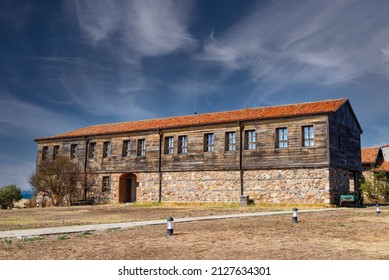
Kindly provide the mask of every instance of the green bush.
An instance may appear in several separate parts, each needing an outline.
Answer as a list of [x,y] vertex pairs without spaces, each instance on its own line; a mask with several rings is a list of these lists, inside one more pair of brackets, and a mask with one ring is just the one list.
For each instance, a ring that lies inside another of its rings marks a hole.
[[373,177],[365,180],[361,185],[361,190],[364,196],[373,202],[386,201],[389,199],[389,179],[385,173],[381,172],[377,172],[375,173],[374,173]]
[[21,201],[22,197],[21,190],[15,185],[8,185],[10,186],[5,186],[1,188],[0,189],[0,208],[3,209],[13,208],[15,202]]

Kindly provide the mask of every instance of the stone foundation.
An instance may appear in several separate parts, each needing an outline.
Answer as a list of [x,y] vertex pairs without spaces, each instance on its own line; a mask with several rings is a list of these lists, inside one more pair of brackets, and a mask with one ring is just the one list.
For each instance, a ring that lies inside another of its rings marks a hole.
[[[94,202],[98,204],[107,203],[111,202],[118,201],[119,183],[119,178],[122,174],[91,174],[89,180],[88,184],[87,197],[93,198]],[[103,186],[102,182],[104,176],[108,176],[110,179],[110,190],[103,193]]]
[[138,185],[137,190],[137,201],[152,201],[157,202],[159,199],[159,177],[157,172],[152,172],[154,173],[134,173],[134,174],[137,178]]
[[331,192],[330,200],[331,198],[330,203],[338,205],[339,203],[340,195],[349,193],[350,189],[350,184],[349,171],[347,170],[342,169],[338,168],[331,168],[330,171],[330,178],[329,176],[330,184],[330,194]]
[[163,173],[162,181],[163,187],[162,196],[163,194],[163,201],[182,201],[215,202],[239,202],[240,194],[240,182],[239,171],[209,171],[205,172],[169,172]]
[[329,168],[320,168],[316,169],[296,169],[274,170],[264,170],[244,171],[244,184],[245,192],[255,203],[259,202],[272,203],[330,203]]
[[[248,195],[250,200],[256,203],[273,203],[338,204],[339,195],[349,192],[349,171],[337,168],[307,168],[305,169],[289,169],[255,170],[243,171],[244,195]],[[167,202],[229,202],[240,203],[240,171],[201,171],[199,172],[162,172],[162,201]],[[120,174],[94,175],[95,184],[89,191],[89,196],[94,196],[97,203],[119,202],[119,190]],[[148,173],[132,173],[136,176],[137,186],[137,201],[159,201],[159,177],[157,171]],[[109,192],[102,193],[102,180],[103,176],[110,176],[111,188]]]

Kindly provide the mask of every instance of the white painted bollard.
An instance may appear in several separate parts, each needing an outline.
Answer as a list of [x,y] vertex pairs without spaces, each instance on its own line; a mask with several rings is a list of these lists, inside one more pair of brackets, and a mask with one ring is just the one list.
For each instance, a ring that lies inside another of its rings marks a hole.
[[298,222],[298,218],[297,215],[298,209],[297,208],[293,208],[293,214],[292,219],[293,223],[297,223]]
[[167,220],[167,230],[166,235],[169,236],[173,236],[174,226],[174,222],[172,221],[174,221],[173,217],[169,217]]
[[377,216],[380,215],[381,211],[380,210],[380,205],[378,204],[376,204],[376,214]]

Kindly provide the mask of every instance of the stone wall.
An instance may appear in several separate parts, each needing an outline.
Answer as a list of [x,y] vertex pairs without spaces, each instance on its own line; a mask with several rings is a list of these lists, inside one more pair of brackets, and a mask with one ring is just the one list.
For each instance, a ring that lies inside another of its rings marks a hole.
[[345,194],[349,193],[350,189],[349,176],[349,171],[344,169],[331,167],[333,168],[330,168],[330,174],[329,178],[330,182],[330,194],[331,192],[330,203],[333,204],[339,204],[339,199],[341,194]]
[[[244,171],[243,175],[244,185],[244,194],[256,203],[311,203],[338,204],[339,195],[349,192],[349,174],[347,170],[336,168],[307,168],[305,169],[283,169],[261,170]],[[233,202],[238,203],[240,198],[240,171],[209,171],[205,172],[162,172],[162,201],[169,202]],[[108,175],[100,174],[95,176],[95,184],[90,190],[90,195],[93,195],[98,203],[111,202],[118,202],[119,193],[119,179],[122,174],[113,173]],[[134,173],[137,179],[137,201],[159,201],[159,179],[157,171],[147,173]],[[102,193],[102,180],[103,176],[110,176],[111,184],[110,192]]]
[[249,198],[254,200],[254,202],[279,203],[330,203],[329,170],[328,168],[312,168],[308,169],[291,169],[269,170],[264,170],[244,171],[244,182],[245,194],[249,195]]
[[137,201],[158,201],[159,199],[159,179],[158,172],[152,172],[150,173],[134,173],[134,174],[137,178]]
[[240,186],[239,171],[211,171],[205,172],[167,172],[163,173],[163,201],[182,201],[215,202],[239,202]]
[[[118,202],[119,182],[119,178],[122,174],[113,173],[115,174],[90,174],[88,177],[88,186],[87,197],[93,198],[94,202],[98,204],[105,203],[114,202]],[[110,190],[103,192],[103,177],[108,176],[110,179]]]

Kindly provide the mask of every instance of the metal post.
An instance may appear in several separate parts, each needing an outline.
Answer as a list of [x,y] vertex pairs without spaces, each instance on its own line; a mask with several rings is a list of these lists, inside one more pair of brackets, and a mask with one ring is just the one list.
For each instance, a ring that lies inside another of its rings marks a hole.
[[381,212],[380,209],[380,205],[378,204],[376,204],[376,215],[379,216]]
[[297,208],[293,208],[293,214],[292,219],[293,223],[297,223],[298,222],[298,218],[297,215],[298,209]]
[[173,236],[174,226],[173,220],[174,221],[173,217],[169,217],[167,220],[167,230],[166,235],[169,236]]

